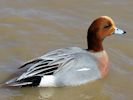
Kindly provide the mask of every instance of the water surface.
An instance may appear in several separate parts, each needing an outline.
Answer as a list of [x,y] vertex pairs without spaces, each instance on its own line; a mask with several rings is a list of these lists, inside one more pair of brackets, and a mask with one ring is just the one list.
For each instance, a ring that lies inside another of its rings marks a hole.
[[133,41],[133,25],[132,21],[133,17],[133,4],[132,0],[69,0],[12,0],[0,0],[0,82],[4,81],[8,77],[14,72],[16,71],[18,67],[26,61],[36,57],[40,56],[46,52],[59,48],[71,46],[78,46],[86,49],[86,34],[88,27],[91,23],[93,19],[97,18],[98,16],[105,15],[111,16],[116,22],[117,26],[124,30],[126,30],[128,34],[121,36],[112,36],[105,39],[104,43],[104,47],[107,51],[109,55],[110,63],[110,68],[109,75],[105,78],[92,83],[76,87],[52,88],[0,88],[0,100],[55,100],[118,100],[132,100],[133,96],[132,94],[133,92]]

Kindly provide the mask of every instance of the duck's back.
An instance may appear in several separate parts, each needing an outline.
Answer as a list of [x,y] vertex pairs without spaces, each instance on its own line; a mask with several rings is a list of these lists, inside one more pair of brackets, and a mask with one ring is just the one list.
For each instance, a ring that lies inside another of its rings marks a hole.
[[100,71],[98,67],[100,64],[100,63],[94,55],[85,50],[78,47],[70,47],[68,48],[58,49],[45,54],[42,56],[36,59],[30,61],[26,63],[20,67],[20,70],[22,70],[22,73],[21,73],[17,76],[6,82],[7,85],[14,86],[33,86],[48,87],[55,86],[53,87],[64,86],[74,86],[82,84],[101,78],[101,76]]
[[[60,49],[60,56],[58,56],[59,57],[65,56],[62,58],[64,58],[64,62],[65,62],[54,74],[54,82],[55,80],[54,85],[57,86],[71,86],[83,84],[88,82],[91,81],[101,78],[101,75],[98,67],[100,62],[98,62],[97,58],[93,55],[87,51],[78,47],[72,47],[70,48]],[[48,76],[44,76],[44,78],[42,78],[42,82],[39,84],[42,86],[48,86],[48,84],[46,81],[47,77]],[[50,55],[48,56],[54,58],[55,56],[57,60],[57,57],[57,56],[53,55],[54,56]],[[46,82],[47,84],[45,84]],[[44,56],[43,57],[44,59]],[[53,77],[52,78],[53,80]]]

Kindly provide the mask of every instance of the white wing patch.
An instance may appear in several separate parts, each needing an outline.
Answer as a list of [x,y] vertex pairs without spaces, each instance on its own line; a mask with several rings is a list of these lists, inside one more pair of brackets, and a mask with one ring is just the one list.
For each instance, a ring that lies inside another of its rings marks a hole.
[[92,69],[89,68],[82,68],[80,69],[76,70],[78,71],[87,71]]
[[43,76],[39,85],[39,87],[51,87],[49,86],[55,87],[56,86],[55,81],[55,77],[52,75],[48,75],[50,76]]

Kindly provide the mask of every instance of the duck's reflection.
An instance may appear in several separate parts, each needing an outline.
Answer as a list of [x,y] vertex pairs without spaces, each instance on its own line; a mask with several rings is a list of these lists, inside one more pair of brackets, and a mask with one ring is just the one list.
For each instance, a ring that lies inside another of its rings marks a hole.
[[39,88],[39,99],[42,99],[43,100],[51,98],[55,93],[55,88]]
[[[93,82],[93,83],[80,86],[74,87],[70,87],[54,88],[39,88],[39,99],[46,100],[92,100],[97,98],[98,99],[103,98],[102,90],[103,88],[103,83],[101,82]],[[107,98],[105,99],[109,98],[109,97],[105,95],[104,98]],[[102,98],[101,96],[102,94]]]
[[[35,100],[104,100],[102,99],[111,100],[109,99],[110,97],[102,93],[104,86],[104,80],[98,80],[98,81],[83,85],[74,87],[68,87],[52,88],[34,88],[36,87],[30,88],[32,87],[26,88],[7,88],[11,91],[17,91],[11,94],[13,95],[7,96],[10,98],[7,100],[32,100],[30,99]],[[17,92],[17,95],[16,93]]]

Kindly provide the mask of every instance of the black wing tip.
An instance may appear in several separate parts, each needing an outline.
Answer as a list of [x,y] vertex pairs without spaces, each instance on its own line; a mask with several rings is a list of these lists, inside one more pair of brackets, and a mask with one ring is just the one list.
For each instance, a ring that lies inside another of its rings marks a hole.
[[40,76],[33,76],[35,77],[31,77],[23,79],[18,81],[11,82],[7,83],[9,82],[5,82],[4,84],[1,84],[5,87],[35,87],[39,86],[40,82],[42,77]]

